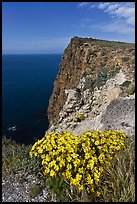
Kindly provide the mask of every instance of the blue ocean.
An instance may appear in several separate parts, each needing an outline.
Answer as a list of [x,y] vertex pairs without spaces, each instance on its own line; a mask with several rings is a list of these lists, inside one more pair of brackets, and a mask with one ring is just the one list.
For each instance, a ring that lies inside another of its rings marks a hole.
[[58,72],[59,66],[61,62],[62,54],[44,54],[12,55],[14,54],[8,55],[7,54],[2,56],[2,134],[9,138],[14,139],[17,143],[26,144],[32,144],[39,139],[43,137],[48,127],[47,107],[48,107],[49,100],[53,90],[54,81]]

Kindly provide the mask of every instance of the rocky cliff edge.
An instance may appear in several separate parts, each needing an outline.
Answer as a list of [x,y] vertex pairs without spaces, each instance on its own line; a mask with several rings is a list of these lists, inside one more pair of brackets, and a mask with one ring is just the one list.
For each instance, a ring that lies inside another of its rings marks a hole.
[[89,38],[85,38],[73,37],[65,50],[62,57],[62,61],[60,65],[58,74],[55,80],[53,92],[49,102],[48,110],[49,128],[46,133],[55,131],[59,132],[66,131],[77,134],[81,134],[86,131],[97,129],[102,131],[106,129],[117,129],[122,130],[127,134],[134,135],[135,129],[135,48],[134,44],[108,41]]

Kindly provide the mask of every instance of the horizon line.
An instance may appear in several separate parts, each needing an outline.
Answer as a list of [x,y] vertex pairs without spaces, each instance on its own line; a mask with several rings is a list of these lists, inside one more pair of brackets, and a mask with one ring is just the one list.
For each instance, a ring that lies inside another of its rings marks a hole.
[[40,54],[64,54],[62,53],[2,53],[2,55],[16,55],[14,54],[19,55],[26,55],[37,54],[35,55]]

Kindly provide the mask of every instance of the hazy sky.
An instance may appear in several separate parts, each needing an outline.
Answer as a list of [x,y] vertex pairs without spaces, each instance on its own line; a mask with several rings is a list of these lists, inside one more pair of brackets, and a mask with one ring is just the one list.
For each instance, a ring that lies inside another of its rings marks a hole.
[[2,2],[2,47],[3,53],[62,53],[66,47],[72,37],[76,36],[83,37],[90,37],[100,39],[119,41],[128,42],[135,42],[135,2],[68,2]]

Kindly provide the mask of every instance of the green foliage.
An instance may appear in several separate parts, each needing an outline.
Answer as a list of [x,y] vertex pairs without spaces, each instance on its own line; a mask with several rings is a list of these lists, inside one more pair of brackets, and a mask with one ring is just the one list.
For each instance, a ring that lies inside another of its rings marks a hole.
[[113,77],[119,72],[120,68],[119,66],[115,66],[113,69],[109,70],[108,71],[108,67],[105,67],[101,68],[98,74],[98,77],[96,81],[96,85],[99,89],[99,87],[104,85],[108,79],[112,78]]
[[95,41],[92,41],[92,44],[97,44],[104,47],[106,46],[107,47],[113,47],[115,49],[119,48],[123,49],[128,48],[134,48],[135,46],[135,44],[131,43],[118,42],[114,41],[100,40],[96,39]]
[[97,81],[96,79],[96,84],[98,88],[99,88],[99,87],[104,85],[108,79],[108,68],[106,67],[104,67],[99,71]]
[[80,122],[85,119],[85,115],[83,114],[79,114],[74,118],[74,122]]
[[123,82],[120,86],[122,90],[124,90],[121,94],[121,96],[126,93],[126,95],[131,95],[135,93],[135,83],[127,80],[124,82]]
[[85,77],[85,81],[83,89],[84,92],[87,88],[88,89],[92,90],[94,86],[95,82],[96,81],[92,80],[90,76],[86,75]]
[[126,62],[130,60],[130,58],[128,57],[123,57],[122,60],[124,62]]
[[11,139],[7,139],[6,137],[2,137],[2,176],[5,177],[18,172],[21,171],[22,171],[22,179],[25,178],[27,173],[34,173],[39,174],[41,165],[39,161],[35,158],[32,161],[29,156],[29,152],[32,146],[31,145],[27,146],[23,145],[18,145],[15,141]]
[[37,184],[32,184],[29,188],[29,194],[31,198],[37,197],[41,192],[42,190],[41,186]]
[[132,84],[130,83],[132,82],[127,80],[123,82],[120,86],[124,87],[128,87],[130,85],[128,84]]
[[130,84],[127,90],[128,95],[131,95],[135,93],[135,84],[132,84],[131,86]]
[[111,78],[115,76],[120,70],[120,67],[119,66],[115,66],[114,68],[109,71],[108,77]]
[[[122,132],[117,130],[113,131],[108,130],[101,133],[100,131],[94,130],[95,131],[86,132],[79,136],[77,135],[72,135],[67,132],[63,132],[60,134],[55,132],[45,135],[42,139],[37,141],[33,146],[30,152],[30,157],[37,157],[41,162],[43,166],[43,174],[47,177],[53,178],[53,182],[55,186],[55,180],[57,177],[60,181],[62,180],[61,184],[64,188],[62,186],[58,187],[59,195],[61,191],[64,193],[67,192],[72,197],[72,191],[76,191],[78,196],[78,194],[83,195],[82,191],[86,191],[86,195],[92,195],[92,199],[101,196],[101,191],[99,191],[99,186],[105,171],[106,167],[110,166],[111,161],[117,152],[124,148],[124,143],[126,135]],[[51,181],[50,187],[54,188]],[[67,187],[63,186],[67,183]],[[59,181],[56,185],[60,184]],[[65,190],[64,192],[61,189]]]
[[62,179],[64,178],[58,177],[52,177],[54,178],[49,177],[45,177],[45,183],[46,187],[49,187],[50,191],[52,194],[53,195],[56,197],[57,201],[69,202],[70,200],[70,199],[67,193],[68,188],[68,184]]

